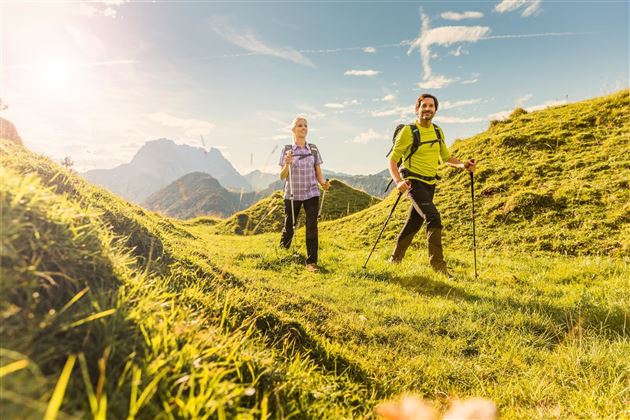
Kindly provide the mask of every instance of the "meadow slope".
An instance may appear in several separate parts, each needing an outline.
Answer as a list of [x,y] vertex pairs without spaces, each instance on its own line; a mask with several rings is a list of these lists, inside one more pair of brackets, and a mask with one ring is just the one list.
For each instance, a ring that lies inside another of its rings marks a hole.
[[[474,179],[477,238],[480,248],[500,250],[512,249],[516,252],[546,252],[551,254],[574,255],[595,254],[625,256],[630,255],[630,158],[627,152],[630,141],[630,91],[622,91],[616,94],[530,113],[515,111],[507,121],[494,122],[488,130],[469,139],[456,141],[450,149],[452,154],[461,158],[477,158],[479,169]],[[472,242],[470,178],[463,171],[443,166],[439,172],[443,179],[438,184],[435,201],[444,221],[446,247],[471,249]],[[392,192],[383,202],[351,217],[346,224],[331,226],[331,231],[367,246],[379,230],[395,200],[396,193]],[[383,238],[391,239],[400,231],[409,205],[401,201]]]
[[[464,175],[453,170],[443,179],[441,207],[450,233],[447,239],[447,259],[458,280],[449,280],[428,270],[422,244],[398,267],[384,262],[406,209],[400,208],[366,271],[360,268],[394,197],[360,212],[320,225],[322,273],[315,275],[304,271],[304,229],[298,230],[295,240],[301,256],[277,248],[278,232],[247,236],[215,234],[214,220],[178,222],[130,204],[17,145],[1,142],[0,202],[2,206],[0,366],[2,410],[9,417],[40,417],[45,413],[100,418],[227,418],[372,418],[374,405],[401,392],[418,392],[442,410],[451,397],[484,396],[496,402],[504,418],[621,418],[630,416],[630,330],[630,270],[627,255],[627,190],[615,189],[627,162],[623,149],[626,121],[610,112],[610,134],[604,141],[609,168],[594,172],[566,207],[549,207],[549,211],[564,215],[553,223],[535,213],[505,220],[505,226],[482,221],[500,208],[504,215],[522,214],[523,206],[492,207],[488,202],[519,196],[516,187],[539,191],[522,164],[531,160],[495,160],[516,165],[521,175],[513,180],[491,165],[479,172],[480,277],[472,276],[472,255],[467,245],[469,226],[462,216],[469,212]],[[497,136],[486,134],[456,144],[452,149],[490,163],[492,150],[499,149],[503,129],[532,129],[541,119],[533,112],[493,126]],[[592,100],[598,107],[627,113],[628,93]],[[590,108],[585,102],[544,111],[582,120],[578,110]],[[578,165],[572,176],[557,179],[563,172],[548,172],[556,191],[589,169]],[[591,205],[610,212],[599,220],[564,226],[592,213]],[[602,163],[594,144],[588,157],[582,149],[572,148],[576,159]],[[480,192],[505,176],[507,185],[484,197]],[[494,148],[477,149],[479,141],[497,142]],[[606,196],[597,194],[601,185],[611,187]],[[590,223],[601,223],[594,232]]]

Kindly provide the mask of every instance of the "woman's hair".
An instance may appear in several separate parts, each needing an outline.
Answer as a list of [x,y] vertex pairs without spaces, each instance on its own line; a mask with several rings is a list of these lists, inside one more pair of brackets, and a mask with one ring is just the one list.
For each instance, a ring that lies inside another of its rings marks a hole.
[[292,129],[296,127],[298,121],[301,120],[307,121],[306,117],[302,115],[299,115],[294,118],[294,119],[291,126]]
[[419,108],[420,108],[422,101],[427,98],[432,98],[434,101],[435,105],[435,109],[437,112],[438,108],[438,99],[433,95],[426,93],[422,93],[418,98],[415,107],[416,114],[417,113]]

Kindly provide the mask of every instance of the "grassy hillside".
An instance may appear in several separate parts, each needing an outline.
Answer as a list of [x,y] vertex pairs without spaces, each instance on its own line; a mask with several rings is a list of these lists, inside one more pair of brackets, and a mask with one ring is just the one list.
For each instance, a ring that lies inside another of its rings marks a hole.
[[[299,412],[312,417],[346,416],[365,410],[357,402],[371,398],[363,385],[352,381],[346,373],[319,369],[317,362],[297,345],[292,319],[260,310],[254,290],[249,290],[250,285],[210,261],[204,250],[210,246],[182,227],[93,186],[42,157],[3,141],[1,145],[2,168],[0,196],[2,205],[1,314],[2,413],[9,418],[40,418],[59,410],[66,415],[123,418],[136,415],[142,418],[264,416],[268,413],[284,416]],[[333,400],[319,401],[317,395],[329,395],[333,391]]]
[[209,174],[198,172],[193,172],[182,177],[148,197],[142,204],[144,207],[170,217],[181,219],[188,219],[203,216],[228,217],[241,209],[246,208],[263,196],[253,192],[240,194],[240,193],[228,191],[214,178]]
[[[399,266],[384,262],[396,230],[389,231],[366,271],[360,268],[394,197],[355,214],[322,223],[320,233],[320,275],[304,271],[304,229],[299,229],[295,239],[299,257],[277,247],[277,233],[247,236],[217,235],[211,217],[182,222],[170,220],[128,203],[15,144],[0,143],[1,256],[0,261],[0,395],[3,418],[79,417],[84,418],[372,418],[375,404],[404,392],[420,393],[442,411],[452,397],[483,396],[496,402],[503,418],[625,418],[630,416],[630,329],[630,261],[621,251],[627,247],[623,226],[607,236],[621,243],[617,254],[569,256],[551,252],[531,253],[536,245],[505,241],[512,248],[498,250],[501,241],[479,250],[480,278],[473,277],[470,251],[449,234],[447,254],[456,281],[434,274],[414,252]],[[453,189],[457,205],[465,206],[464,193],[457,191],[457,172],[442,185]],[[628,95],[598,101],[600,108]],[[527,237],[526,224],[513,223]]]
[[[623,256],[630,254],[630,156],[627,152],[630,141],[630,96],[627,90],[610,96],[529,113],[515,113],[506,121],[493,123],[487,131],[466,140],[456,142],[451,148],[452,154],[461,158],[477,158],[479,169],[475,177],[476,234],[479,248],[498,250],[510,249],[523,252],[550,252],[568,255],[594,254]],[[442,178],[436,192],[436,206],[440,209],[445,230],[447,248],[472,249],[471,203],[470,180],[464,171],[445,167],[440,170]],[[397,195],[393,191],[381,204],[353,216],[343,224],[331,226],[329,232],[354,238],[366,245],[375,239]],[[391,247],[391,242],[401,229],[409,206],[407,199],[401,201],[384,235],[384,246]]]
[[[260,201],[251,207],[234,215],[223,222],[216,224],[216,231],[220,233],[255,234],[270,232],[278,232],[282,230],[285,215],[283,193],[278,191],[267,198]],[[357,212],[379,202],[381,200],[355,189],[338,180],[331,180],[331,189],[325,193],[320,220],[334,220]],[[298,226],[303,226],[305,222],[304,210],[302,209],[298,218]]]

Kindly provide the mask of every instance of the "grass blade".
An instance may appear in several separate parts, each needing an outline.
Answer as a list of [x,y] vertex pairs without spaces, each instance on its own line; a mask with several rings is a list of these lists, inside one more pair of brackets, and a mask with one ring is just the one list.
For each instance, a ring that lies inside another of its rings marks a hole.
[[68,358],[65,364],[47,407],[46,412],[44,416],[44,420],[54,420],[56,417],[62,404],[67,386],[76,360],[76,355],[72,354]]

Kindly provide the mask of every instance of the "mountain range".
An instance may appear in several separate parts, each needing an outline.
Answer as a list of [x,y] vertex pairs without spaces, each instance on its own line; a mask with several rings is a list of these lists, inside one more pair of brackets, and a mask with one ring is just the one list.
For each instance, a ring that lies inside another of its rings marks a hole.
[[104,187],[113,192],[133,202],[140,203],[155,192],[181,177],[192,172],[203,172],[209,174],[221,183],[222,187],[248,191],[252,189],[247,179],[237,171],[218,149],[212,148],[208,151],[186,145],[177,145],[174,141],[164,138],[145,143],[136,154],[129,163],[120,165],[111,169],[99,169],[87,171],[83,175],[88,181]]

